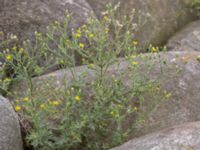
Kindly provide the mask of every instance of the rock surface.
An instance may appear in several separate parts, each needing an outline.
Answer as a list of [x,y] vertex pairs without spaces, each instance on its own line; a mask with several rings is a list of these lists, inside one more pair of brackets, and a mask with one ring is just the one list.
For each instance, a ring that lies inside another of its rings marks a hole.
[[191,123],[188,123],[177,126],[171,127],[167,129],[157,132],[138,138],[131,140],[124,144],[118,147],[111,149],[112,150],[183,150],[199,150],[200,148],[200,122],[195,122]]
[[[163,90],[169,91],[172,95],[170,99],[161,103],[152,113],[148,115],[148,119],[138,128],[138,132],[134,136],[140,136],[152,132],[179,124],[187,122],[197,121],[200,120],[200,102],[199,104],[200,96],[200,62],[196,59],[200,54],[199,52],[165,52],[167,53],[154,54],[153,55],[156,64],[151,72],[149,72],[145,69],[142,71],[143,75],[148,76],[152,80],[157,80],[161,83]],[[33,79],[33,81],[38,90],[39,91],[35,93],[42,93],[42,87],[46,88],[47,83],[52,86],[53,89],[62,87],[62,85],[66,80],[69,81],[72,79],[72,75],[69,70],[61,70]],[[86,80],[92,80],[95,76],[94,71],[90,70],[85,66],[78,67],[74,69],[78,76],[83,73],[87,72]],[[17,87],[12,89],[23,95],[22,91],[26,92],[26,87],[23,83],[15,86]],[[122,60],[119,66],[119,70],[123,71],[128,65],[127,61]],[[108,71],[110,74],[115,73],[117,68],[113,65]],[[128,76],[124,82],[127,84],[129,84]],[[146,54],[140,56],[148,56],[152,55],[152,54]],[[151,100],[148,96],[146,99],[147,102]],[[165,64],[159,63],[161,59]],[[130,75],[133,76],[133,74]]]
[[195,15],[191,13],[187,6],[189,2],[192,2],[189,0],[165,0],[167,1],[159,0],[154,0],[156,1],[148,0],[94,0],[88,0],[86,1],[90,4],[94,11],[97,15],[98,16],[100,15],[102,10],[105,8],[106,4],[111,3],[115,4],[118,2],[122,3],[120,9],[119,7],[118,19],[122,18],[124,14],[130,14],[131,10],[134,9],[136,10],[136,14],[135,16],[136,18],[135,23],[137,23],[139,28],[135,35],[135,37],[144,48],[149,46],[149,44],[161,45],[166,43],[166,42],[177,30],[185,25],[195,18]]
[[167,46],[169,50],[184,51],[200,51],[200,21],[195,21],[197,22],[193,22],[186,26],[186,27],[176,34],[168,41]]
[[9,101],[9,100],[6,99],[0,96],[0,150],[23,150],[21,133],[20,132],[20,127],[17,115],[14,111]]
[[7,34],[12,34],[16,35],[20,38],[18,39],[24,40],[28,39],[32,40],[33,36],[36,30],[37,31],[44,32],[47,25],[48,25],[54,21],[64,21],[65,17],[65,13],[67,9],[69,12],[73,13],[73,18],[70,24],[70,27],[76,28],[77,27],[85,21],[88,16],[88,15],[92,10],[85,0],[47,0],[49,1],[41,0],[14,0],[16,1],[10,0],[1,0],[0,3],[0,31],[2,31]]
[[[35,31],[38,30],[43,32],[46,26],[53,21],[57,20],[62,21],[64,20],[65,14],[66,9],[73,13],[72,21],[70,27],[76,27],[85,21],[88,16],[89,12],[94,11],[98,17],[104,9],[106,5],[111,1],[114,5],[119,1],[111,0],[55,0],[50,0],[46,1],[42,0],[0,0],[0,30],[7,34],[12,33],[18,36],[21,40],[28,39],[32,39]],[[186,6],[187,0],[167,0],[169,1],[158,0],[154,1],[150,0],[120,0],[121,3],[121,7],[119,11],[119,19],[125,14],[129,14],[134,7],[137,11],[136,18],[136,23],[139,23],[139,29],[136,34],[137,39],[140,41],[141,45],[148,46],[150,43],[155,44],[161,44],[165,43],[168,38],[178,29],[195,18],[194,14],[192,14]]]

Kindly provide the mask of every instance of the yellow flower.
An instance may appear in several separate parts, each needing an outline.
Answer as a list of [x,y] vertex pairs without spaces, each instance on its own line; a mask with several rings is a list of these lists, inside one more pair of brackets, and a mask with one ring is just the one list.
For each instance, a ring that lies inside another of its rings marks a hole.
[[8,83],[12,82],[11,81],[11,79],[9,78],[5,78],[5,80],[4,81]]
[[41,38],[42,37],[42,33],[40,32],[36,32],[38,31],[35,32],[36,36]]
[[79,46],[80,48],[84,48],[86,46],[82,43],[80,43]]
[[61,24],[57,21],[54,21],[55,26],[59,26]]
[[60,62],[59,60],[60,64],[64,64],[64,60],[60,60]]
[[29,100],[28,96],[27,98],[26,96],[24,99],[25,102],[28,102]]
[[108,19],[107,15],[106,17],[105,15],[103,18],[103,21],[107,21]]
[[20,53],[24,52],[24,48],[20,48],[19,51]]
[[12,60],[13,56],[9,54],[8,55],[7,54],[5,58],[7,58],[5,59],[9,61]]
[[171,93],[169,93],[164,96],[168,99],[172,96]]
[[88,67],[90,68],[94,68],[96,66],[93,64],[89,64]]
[[151,50],[151,52],[158,52],[158,47],[152,47]]
[[77,33],[81,34],[81,28],[78,28]]
[[139,108],[135,107],[134,106],[133,111],[137,112],[139,110],[137,109]]
[[109,32],[109,28],[106,28],[105,31],[107,34]]
[[45,107],[45,104],[41,104],[40,107],[42,109],[46,108]]
[[58,106],[59,104],[59,102],[57,101],[53,101],[52,103],[53,105]]
[[52,102],[50,99],[49,100],[48,98],[48,102],[51,106]]
[[17,47],[15,46],[11,49],[15,51],[17,50]]
[[86,29],[88,27],[85,25],[86,24],[82,25],[82,29]]
[[76,38],[80,38],[81,36],[80,32],[79,34],[78,32],[76,35]]
[[15,105],[15,111],[17,111],[17,112],[21,110],[21,107],[17,105],[16,107]]
[[132,61],[132,65],[136,66],[137,64],[138,66],[138,62],[136,61]]
[[80,96],[76,95],[78,96],[75,96],[75,100],[78,102],[80,102]]
[[19,100],[17,99],[14,101],[17,103],[19,103]]
[[114,110],[110,112],[110,115],[113,117],[119,117],[119,115],[117,111],[115,110]]
[[135,46],[138,45],[138,41],[134,41],[131,43]]
[[133,54],[132,56],[131,54],[131,58],[135,59],[137,56]]
[[94,36],[95,35],[91,33],[90,35],[89,33],[89,38],[93,38]]
[[66,42],[66,44],[70,44],[70,40],[68,39],[64,42]]
[[111,111],[110,114],[111,115],[113,116],[115,113],[114,111]]

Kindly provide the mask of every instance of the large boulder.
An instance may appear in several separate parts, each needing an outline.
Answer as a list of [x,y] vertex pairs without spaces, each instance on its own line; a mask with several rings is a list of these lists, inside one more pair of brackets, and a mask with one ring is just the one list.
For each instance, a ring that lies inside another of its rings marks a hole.
[[[142,135],[175,125],[186,122],[196,121],[200,120],[200,102],[199,104],[200,96],[200,63],[197,58],[200,54],[199,52],[170,52],[155,54],[144,54],[139,57],[153,57],[154,63],[153,69],[149,72],[142,66],[141,75],[148,76],[151,80],[160,81],[162,89],[171,92],[172,95],[170,99],[159,104],[155,110],[150,114],[148,114],[148,118],[144,121],[146,122],[140,126],[139,125],[138,131],[132,136],[138,136]],[[69,70],[58,70],[58,71],[39,77],[33,79],[33,82],[37,89],[36,94],[40,94],[47,88],[46,85],[50,85],[52,89],[61,88],[64,82],[72,80],[73,76]],[[85,80],[91,80],[95,78],[95,72],[85,66],[81,66],[74,69],[74,70],[78,76],[83,73],[87,75],[85,75]],[[120,70],[123,71],[127,68],[128,62],[122,59],[119,67],[113,66],[107,70],[109,74],[114,74]],[[27,88],[25,84],[22,83],[14,86],[13,90],[20,94],[26,93]],[[130,84],[128,76],[135,76],[132,74],[127,75],[124,81],[127,85]],[[145,63],[144,62],[145,58],[143,58],[141,62],[138,60],[141,65],[150,65]],[[147,102],[151,101],[151,97],[146,97],[145,101]]]
[[189,10],[188,4],[192,1],[188,0],[165,0],[167,1],[159,0],[154,0],[156,1],[148,0],[100,0],[102,1],[96,0],[88,0],[86,1],[90,4],[97,16],[100,16],[106,5],[106,4],[111,3],[115,4],[119,2],[121,3],[121,7],[119,8],[118,17],[119,19],[123,17],[124,14],[130,14],[132,9],[136,10],[135,18],[136,18],[134,23],[138,23],[138,30],[135,34],[135,39],[139,40],[140,45],[145,48],[149,46],[149,44],[161,45],[166,43],[166,42],[177,30],[178,29],[182,27],[196,18],[194,14]]
[[200,51],[200,21],[195,21],[197,22],[193,22],[188,25],[176,34],[171,38],[169,40],[167,44],[167,46],[168,50],[183,51]]
[[14,0],[16,1],[10,0],[1,0],[0,3],[0,31],[2,31],[6,34],[12,34],[17,35],[17,36],[20,40],[24,40],[28,39],[32,40],[34,35],[35,31],[45,32],[47,26],[51,23],[55,21],[58,21],[63,22],[66,16],[65,15],[66,10],[67,10],[72,13],[73,13],[72,18],[72,20],[70,24],[70,28],[75,28],[81,25],[85,21],[89,14],[92,10],[91,8],[85,0],[50,0],[46,1],[42,0]]
[[0,96],[0,150],[23,150],[22,141],[22,139],[20,129],[19,121],[17,115],[14,111],[10,103],[7,99]]
[[[1,0],[0,3],[0,30],[8,34],[14,34],[18,36],[22,40],[27,39],[32,39],[33,34],[37,30],[44,32],[46,26],[54,20],[63,21],[65,16],[66,9],[73,13],[72,22],[70,26],[74,28],[78,26],[84,22],[88,16],[90,12],[94,11],[97,16],[100,16],[101,12],[104,11],[106,4],[110,3],[116,4],[119,0],[55,0],[50,0],[46,1],[42,0]],[[121,4],[118,19],[122,18],[124,14],[130,14],[131,10],[135,8],[137,13],[136,12],[136,23],[140,24],[135,37],[139,40],[141,44],[145,47],[151,43],[154,44],[161,44],[165,43],[168,38],[179,28],[191,21],[195,19],[195,15],[190,12],[186,5],[187,5],[188,0],[166,0],[168,1],[158,0],[154,1],[150,0],[120,0]]]
[[200,149],[200,122],[195,122],[191,123],[188,123],[177,126],[171,127],[167,129],[140,137],[139,138],[133,139],[122,145],[111,150],[178,150],[183,149],[192,150],[196,150]]

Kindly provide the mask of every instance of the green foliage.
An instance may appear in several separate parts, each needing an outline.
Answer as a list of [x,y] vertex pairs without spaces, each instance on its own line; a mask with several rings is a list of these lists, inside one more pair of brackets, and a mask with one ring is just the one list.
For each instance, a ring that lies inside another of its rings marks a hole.
[[[88,150],[108,149],[125,141],[130,132],[145,122],[147,116],[164,97],[160,97],[161,92],[158,82],[149,80],[147,75],[141,75],[140,73],[143,66],[147,66],[146,71],[150,71],[153,65],[153,57],[138,55],[137,46],[138,42],[133,40],[132,35],[134,29],[132,25],[133,19],[133,13],[128,17],[124,17],[121,23],[115,19],[117,7],[113,7],[108,4],[108,8],[99,21],[92,15],[84,25],[77,29],[72,29],[71,34],[67,30],[71,15],[67,13],[65,22],[62,24],[56,21],[53,25],[49,26],[45,35],[36,31],[36,40],[33,45],[28,41],[22,46],[15,45],[0,54],[1,58],[4,59],[4,66],[9,66],[13,71],[16,80],[22,80],[27,83],[28,89],[25,95],[17,97],[15,94],[15,110],[31,125],[27,133],[27,143],[32,146],[37,150],[75,150],[79,149]],[[58,65],[62,68],[67,69],[71,72],[72,77],[72,81],[65,80],[60,88],[56,88],[51,80],[45,83],[39,88],[34,85],[32,77],[40,75],[44,73],[50,68]],[[82,59],[80,63],[86,65],[90,71],[94,74],[95,78],[87,80],[88,72],[79,74],[75,68],[77,62],[77,56]],[[123,54],[128,65],[122,70],[120,67],[121,59],[117,58]],[[149,108],[145,100],[147,96],[151,97]],[[159,48],[151,46],[150,48],[153,53],[157,52]],[[115,66],[116,71],[111,73],[109,69]],[[169,99],[169,93],[164,92],[165,96]],[[127,128],[127,124],[131,125]]]

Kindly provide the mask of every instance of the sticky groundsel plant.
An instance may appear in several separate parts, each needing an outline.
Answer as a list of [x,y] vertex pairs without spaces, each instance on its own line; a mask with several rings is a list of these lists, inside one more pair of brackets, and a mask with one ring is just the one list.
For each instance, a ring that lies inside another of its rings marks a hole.
[[[89,150],[108,149],[125,141],[131,132],[143,123],[150,112],[164,99],[170,97],[170,93],[162,92],[159,87],[159,83],[154,81],[150,81],[147,76],[140,74],[142,65],[147,64],[148,67],[146,71],[151,70],[153,64],[153,57],[145,57],[138,55],[137,47],[138,43],[133,38],[134,29],[132,24],[133,20],[133,13],[128,17],[124,17],[121,22],[115,19],[116,13],[118,6],[113,7],[109,4],[106,10],[100,19],[96,19],[92,14],[86,23],[77,29],[72,29],[70,33],[67,30],[71,16],[68,12],[64,23],[55,22],[48,27],[46,33],[42,33],[36,32],[36,41],[32,45],[28,40],[22,46],[14,45],[11,49],[7,49],[1,53],[1,57],[4,61],[4,66],[9,66],[14,74],[13,78],[27,83],[28,90],[24,94],[19,96],[16,92],[10,93],[15,98],[14,105],[15,109],[20,115],[22,120],[26,120],[27,125],[24,129],[26,132],[26,144],[37,150],[80,150],[78,149]],[[39,89],[34,83],[32,77],[41,75],[53,66],[58,66],[71,72],[72,76],[72,80],[63,82],[61,87],[55,87],[51,80],[45,83]],[[95,78],[90,80],[86,80],[87,74],[83,73],[78,75],[75,68],[76,64],[83,64],[94,73]],[[124,55],[127,62],[127,67],[120,70],[120,59],[117,57]],[[145,100],[147,95],[151,98],[151,106],[147,109]],[[158,48],[150,46],[152,53],[158,52]],[[114,66],[116,67],[115,72],[108,71]],[[124,82],[128,80],[128,85]],[[78,56],[79,62],[76,61]],[[43,60],[42,64],[39,60]]]

